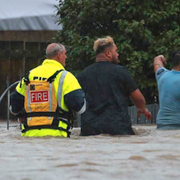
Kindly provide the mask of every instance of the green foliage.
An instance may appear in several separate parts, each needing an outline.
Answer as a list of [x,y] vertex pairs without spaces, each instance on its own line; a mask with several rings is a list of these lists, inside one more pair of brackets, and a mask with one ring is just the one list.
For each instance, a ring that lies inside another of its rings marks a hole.
[[[157,95],[157,88],[153,68],[153,60],[156,55],[163,54],[168,61],[171,51],[180,49],[180,1],[176,0],[151,0],[149,1],[143,0],[66,0],[59,0],[59,4],[57,7],[57,15],[60,15],[59,23],[63,24],[63,30],[58,33],[55,39],[65,44],[67,48],[68,59],[67,66],[69,70],[82,70],[89,65],[93,63],[95,59],[95,55],[93,51],[93,42],[99,37],[103,37],[108,35],[113,37],[118,48],[120,63],[128,68],[139,87],[145,96],[148,103],[152,103],[154,95]],[[170,63],[168,62],[166,67],[170,67]]]

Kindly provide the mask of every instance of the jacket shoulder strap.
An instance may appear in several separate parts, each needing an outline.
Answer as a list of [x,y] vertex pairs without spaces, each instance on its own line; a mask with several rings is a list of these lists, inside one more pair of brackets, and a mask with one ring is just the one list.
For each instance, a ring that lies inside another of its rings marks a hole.
[[27,86],[30,82],[29,79],[30,70],[28,73],[27,72],[24,78],[24,81]]
[[62,71],[64,70],[62,68],[61,70],[57,70],[54,74],[47,79],[47,83],[48,82],[52,83],[58,74]]

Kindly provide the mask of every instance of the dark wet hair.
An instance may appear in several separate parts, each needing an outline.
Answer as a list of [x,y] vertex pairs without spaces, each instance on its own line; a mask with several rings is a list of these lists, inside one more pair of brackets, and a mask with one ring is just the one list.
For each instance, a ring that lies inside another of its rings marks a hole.
[[172,63],[173,67],[178,66],[180,63],[180,51],[173,51],[172,53],[171,51],[170,60]]

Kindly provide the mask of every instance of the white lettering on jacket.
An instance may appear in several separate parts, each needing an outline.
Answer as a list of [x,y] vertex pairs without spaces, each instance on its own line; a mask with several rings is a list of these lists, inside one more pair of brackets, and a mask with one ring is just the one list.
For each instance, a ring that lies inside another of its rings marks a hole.
[[39,103],[48,102],[49,100],[49,92],[46,90],[42,90],[44,91],[36,91],[30,92],[30,95],[31,103]]

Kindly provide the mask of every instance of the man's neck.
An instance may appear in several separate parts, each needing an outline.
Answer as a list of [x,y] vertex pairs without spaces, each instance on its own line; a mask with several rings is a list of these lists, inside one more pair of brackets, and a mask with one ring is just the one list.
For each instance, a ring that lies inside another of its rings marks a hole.
[[110,62],[110,60],[104,55],[106,54],[100,54],[96,56],[96,62],[106,61]]
[[172,68],[173,70],[180,71],[180,66],[176,66]]

